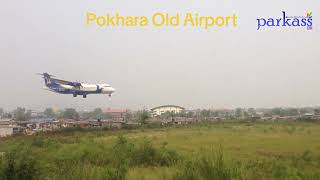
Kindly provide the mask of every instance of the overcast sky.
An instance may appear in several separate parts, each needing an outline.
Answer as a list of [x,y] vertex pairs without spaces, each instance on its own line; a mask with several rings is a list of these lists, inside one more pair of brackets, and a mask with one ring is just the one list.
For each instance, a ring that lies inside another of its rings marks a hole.
[[[0,106],[9,109],[22,106],[33,109],[42,109],[46,107],[90,109],[97,107],[128,108],[132,109],[151,108],[158,105],[171,104],[181,105],[187,108],[219,108],[288,106],[295,107],[320,105],[320,41],[319,0],[273,0],[255,1],[249,0],[237,1],[187,0],[174,2],[170,0],[158,1],[142,0],[128,1],[120,0],[112,1],[100,0],[94,1],[72,0],[68,1],[62,0],[49,1],[37,0],[24,1],[18,0],[0,1],[0,93]],[[101,15],[118,11],[121,15],[144,15],[150,17],[155,12],[181,13],[194,12],[205,15],[220,16],[227,16],[235,13],[238,17],[238,28],[212,28],[208,30],[188,28],[158,28],[154,27],[116,28],[85,26],[85,13],[92,10]],[[44,83],[40,76],[34,75],[41,72],[47,72],[67,80],[78,80],[91,83],[110,83],[117,91],[110,100],[106,95],[89,95],[85,100],[81,97],[74,98],[70,95],[61,95],[43,90]],[[287,15],[296,16],[305,15],[308,10],[313,11],[313,31],[308,31],[303,28],[293,29],[273,28],[257,31],[256,19],[260,17],[281,17],[281,10],[286,10]]]

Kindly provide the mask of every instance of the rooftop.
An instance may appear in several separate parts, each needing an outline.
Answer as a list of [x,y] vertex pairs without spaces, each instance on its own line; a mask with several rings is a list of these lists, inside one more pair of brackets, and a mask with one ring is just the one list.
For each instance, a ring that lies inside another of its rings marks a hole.
[[128,109],[114,109],[108,108],[103,111],[106,113],[127,113],[128,111]]
[[179,108],[184,110],[185,108],[180,106],[174,105],[161,105],[163,106],[158,106],[151,109],[152,110],[160,108],[171,107]]

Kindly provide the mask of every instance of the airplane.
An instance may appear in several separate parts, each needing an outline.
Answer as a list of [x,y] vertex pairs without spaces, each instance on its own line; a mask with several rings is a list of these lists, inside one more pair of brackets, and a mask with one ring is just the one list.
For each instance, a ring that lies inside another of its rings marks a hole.
[[45,86],[44,89],[55,92],[55,93],[64,94],[72,94],[74,98],[78,96],[77,95],[83,96],[83,98],[86,98],[88,94],[108,94],[111,98],[111,94],[115,92],[115,89],[108,84],[88,84],[80,82],[75,82],[62,80],[54,78],[56,76],[48,74],[49,73],[39,73],[37,74],[43,76],[45,82]]

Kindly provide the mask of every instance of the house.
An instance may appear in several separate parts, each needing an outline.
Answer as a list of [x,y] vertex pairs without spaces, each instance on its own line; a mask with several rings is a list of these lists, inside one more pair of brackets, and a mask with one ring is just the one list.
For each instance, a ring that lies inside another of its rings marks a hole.
[[181,125],[182,124],[190,124],[194,122],[195,121],[191,118],[176,117],[178,118],[173,118],[172,121],[172,123]]
[[91,124],[89,120],[75,121],[77,120],[69,119],[61,119],[60,121],[59,119],[60,127],[66,128],[64,127],[79,127],[84,128],[91,127]]
[[22,129],[20,127],[16,126],[0,126],[0,137],[5,137],[20,133],[22,132]]
[[22,132],[22,128],[18,126],[14,123],[15,122],[9,119],[1,119],[0,122],[0,137],[5,137],[20,133]]
[[120,121],[124,119],[126,115],[129,111],[128,109],[114,109],[108,108],[103,111],[103,112],[111,116],[112,119],[116,120],[120,120]]
[[0,126],[1,126],[16,125],[15,121],[11,119],[0,119]]

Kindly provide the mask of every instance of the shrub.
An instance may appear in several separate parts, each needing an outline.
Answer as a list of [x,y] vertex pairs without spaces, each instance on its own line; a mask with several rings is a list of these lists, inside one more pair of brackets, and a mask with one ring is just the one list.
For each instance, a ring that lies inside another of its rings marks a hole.
[[43,137],[39,136],[38,136],[34,138],[32,144],[34,146],[39,147],[43,147],[45,143],[45,141]]
[[215,149],[217,150],[212,149],[199,155],[195,158],[190,160],[186,160],[182,166],[180,171],[177,172],[173,177],[173,179],[189,179],[187,180],[199,179],[210,180],[215,179],[222,180],[237,179],[241,179],[239,168],[240,167],[234,166],[230,165],[232,164],[227,165],[226,161],[225,161],[223,153],[222,148],[218,148],[220,149]]
[[124,180],[126,178],[127,168],[119,167],[121,168],[107,168],[107,170],[105,171],[104,178],[102,179],[113,180]]
[[200,157],[198,163],[196,163],[198,167],[198,170],[201,175],[204,179],[222,179],[226,180],[227,179],[231,179],[231,170],[227,166],[225,163],[223,154],[222,149],[219,149],[214,152],[215,151],[213,151],[209,153],[204,156]]
[[169,150],[165,148],[163,148],[162,150],[161,148],[159,155],[158,164],[161,166],[169,166],[175,164],[179,160],[179,156],[177,152],[174,150]]
[[194,161],[190,160],[186,160],[184,163],[184,164],[177,173],[173,175],[172,179],[175,180],[197,180],[202,178],[198,172],[197,167],[194,163]]
[[272,174],[273,178],[278,179],[284,179],[289,176],[288,171],[289,169],[288,168],[284,163],[277,161],[274,160],[272,166]]
[[135,156],[133,160],[133,163],[136,165],[144,165],[146,166],[151,165],[155,165],[156,163],[156,157],[157,157],[159,152],[154,148],[151,142],[145,139],[139,146],[136,150],[134,154],[135,154]]
[[[81,137],[75,136],[73,138],[62,136],[53,142],[52,139],[44,139],[44,136],[39,135],[32,138],[30,142],[18,147],[13,150],[6,153],[3,157],[2,164],[0,158],[0,178],[5,180],[10,179],[27,179],[92,179],[125,179],[128,171],[129,167],[142,166],[170,166],[176,164],[180,158],[177,152],[166,148],[168,143],[165,143],[159,148],[153,145],[150,140],[146,139],[140,143],[133,143],[129,141],[125,137],[120,135],[113,145],[106,144],[102,144],[93,140],[96,134]],[[36,161],[35,155],[31,150],[32,149],[39,153],[39,157],[48,152],[55,151],[52,156]]]
[[33,157],[31,151],[18,148],[6,153],[3,158],[3,162],[1,166],[1,179],[8,180],[29,180],[40,179],[39,166],[38,168],[37,162]]
[[172,165],[178,161],[179,157],[177,151],[166,149],[165,145],[159,149],[153,146],[153,145],[150,141],[146,139],[141,143],[137,145],[130,143],[127,139],[122,136],[119,136],[116,143],[112,149],[111,156],[112,157],[111,161],[114,165],[119,163],[124,164],[128,164],[132,166],[152,166],[156,165],[163,166],[168,166]]
[[307,150],[303,152],[301,156],[301,160],[302,159],[307,162],[311,162],[313,159],[313,155],[311,151],[309,150]]

